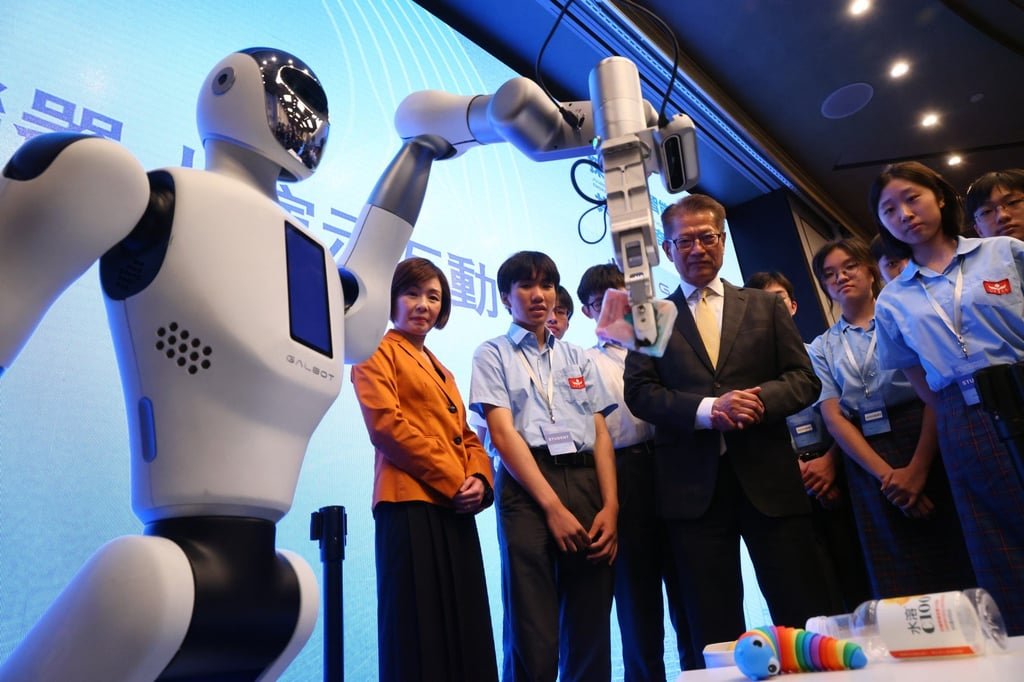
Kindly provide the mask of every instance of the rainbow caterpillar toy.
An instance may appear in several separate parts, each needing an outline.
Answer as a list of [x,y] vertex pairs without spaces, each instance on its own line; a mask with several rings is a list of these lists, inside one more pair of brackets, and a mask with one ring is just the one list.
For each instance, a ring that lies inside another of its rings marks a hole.
[[778,626],[766,626],[748,631],[738,638],[734,651],[734,660],[739,670],[752,680],[760,680],[782,673],[853,669],[858,669],[867,665],[867,658],[861,647],[855,643],[809,632],[802,629]]

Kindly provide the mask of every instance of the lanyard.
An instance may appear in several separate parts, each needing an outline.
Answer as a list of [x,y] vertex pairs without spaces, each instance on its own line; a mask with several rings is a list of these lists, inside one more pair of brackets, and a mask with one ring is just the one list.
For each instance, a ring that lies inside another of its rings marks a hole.
[[954,318],[951,320],[948,314],[941,308],[921,278],[917,280],[924,292],[931,306],[946,327],[955,337],[965,358],[969,357],[965,341],[961,333],[962,321],[962,309],[961,305],[963,288],[963,258],[961,254],[958,258],[958,270],[954,288],[953,309]]
[[865,397],[870,399],[871,393],[864,371],[873,356],[877,340],[877,334],[873,332],[866,353],[863,365],[858,364],[854,355],[851,347],[845,335],[845,329],[840,334],[840,338],[843,344],[846,355],[850,363],[856,371],[864,387]]
[[534,373],[532,368],[526,357],[525,352],[522,347],[517,347],[518,355],[526,370],[530,378],[531,382],[538,390],[538,392],[545,400],[551,422],[555,422],[553,410],[553,376],[552,357],[553,349],[549,348],[547,353],[549,368],[549,374],[545,393],[539,390],[542,385],[540,381]]

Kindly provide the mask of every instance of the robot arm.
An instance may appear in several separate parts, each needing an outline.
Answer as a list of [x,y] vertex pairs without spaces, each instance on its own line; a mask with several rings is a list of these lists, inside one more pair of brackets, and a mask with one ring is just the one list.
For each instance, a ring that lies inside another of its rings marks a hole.
[[506,82],[493,95],[460,96],[436,90],[421,91],[411,94],[401,102],[395,116],[396,129],[403,139],[424,134],[439,135],[450,143],[458,155],[475,146],[508,141],[534,162],[583,156],[592,152],[594,130],[590,102],[568,102],[562,106],[569,113],[565,116],[536,83],[526,78],[519,77]]
[[590,90],[600,144],[599,153],[605,177],[607,204],[616,263],[624,275],[633,321],[634,343],[626,345],[640,349],[654,346],[659,337],[655,313],[652,269],[660,260],[647,179],[652,172],[658,172],[668,193],[676,193],[693,186],[698,178],[695,131],[692,121],[686,115],[678,115],[662,127],[649,127],[642,100],[637,69],[630,60],[620,57],[610,57],[601,61],[590,75]]
[[61,293],[108,250],[128,235],[145,210],[150,195],[146,171],[124,147],[107,139],[79,134],[53,133],[32,138],[21,147],[4,168],[0,182],[0,291],[6,292],[0,299],[0,372],[9,367],[49,307]]
[[660,128],[652,105],[641,98],[639,75],[633,62],[619,56],[603,60],[590,75],[591,102],[564,103],[565,116],[536,83],[526,78],[511,79],[491,95],[459,96],[437,91],[421,91],[408,96],[396,112],[396,129],[405,140],[423,134],[439,135],[454,149],[454,157],[475,146],[508,141],[530,159],[540,162],[589,155],[597,148],[605,174],[607,199],[615,259],[625,276],[633,320],[634,338],[627,345],[638,348],[652,347],[658,337],[653,301],[654,295],[652,269],[660,260],[646,177],[654,172],[659,173],[668,192],[675,193],[693,186],[698,178],[695,131],[690,117],[679,115]]
[[443,138],[435,135],[420,135],[407,140],[378,181],[358,219],[352,237],[341,256],[339,270],[345,297],[345,363],[357,363],[369,357],[376,349],[386,329],[392,273],[405,250],[423,202],[430,170],[434,160],[449,158],[456,153],[453,145]]

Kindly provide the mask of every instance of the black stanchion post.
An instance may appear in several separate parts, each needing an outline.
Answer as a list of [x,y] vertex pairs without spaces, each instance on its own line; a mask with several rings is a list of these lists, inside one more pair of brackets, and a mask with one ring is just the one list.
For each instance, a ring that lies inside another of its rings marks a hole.
[[323,571],[324,648],[323,657],[323,682],[344,682],[343,577],[343,564],[347,532],[347,518],[344,506],[326,506],[311,514],[310,540],[319,541]]
[[1007,448],[1014,468],[1020,481],[1024,485],[1024,361],[1019,363],[990,366],[975,373],[974,377],[982,406],[990,415],[998,435]]

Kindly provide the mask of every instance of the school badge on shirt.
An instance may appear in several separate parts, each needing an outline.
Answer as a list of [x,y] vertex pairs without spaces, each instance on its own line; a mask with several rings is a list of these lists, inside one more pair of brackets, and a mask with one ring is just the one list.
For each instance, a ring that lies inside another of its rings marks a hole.
[[577,377],[568,377],[568,384],[570,388],[575,389],[585,389],[586,387],[585,380],[583,376],[579,376]]
[[995,295],[1003,295],[1011,293],[1011,287],[1008,279],[1004,279],[999,281],[983,281],[983,287],[987,293]]

